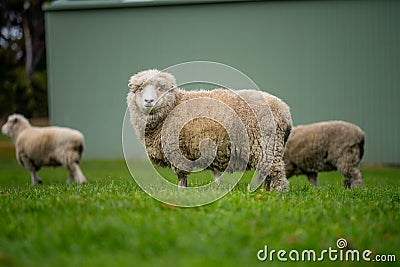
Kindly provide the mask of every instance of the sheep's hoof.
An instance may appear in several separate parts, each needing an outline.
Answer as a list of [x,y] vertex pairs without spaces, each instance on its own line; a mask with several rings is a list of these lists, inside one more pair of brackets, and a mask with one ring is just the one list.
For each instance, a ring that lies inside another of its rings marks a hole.
[[351,182],[347,180],[344,180],[343,185],[345,188],[350,188],[351,186]]
[[273,192],[271,191],[276,191],[278,193],[287,193],[289,190],[289,188],[285,187],[274,187],[276,188],[271,188],[270,191]]
[[188,188],[186,186],[178,185],[178,190],[185,190]]
[[273,191],[274,190],[278,192],[279,193],[285,193],[289,191],[289,183],[287,179],[283,180],[283,179],[281,180],[275,180],[271,181],[269,191]]
[[363,181],[361,180],[356,180],[352,182],[350,186],[350,188],[361,188],[363,185]]
[[178,188],[181,187],[187,187],[187,179],[181,179],[183,178],[179,179],[178,180]]
[[43,184],[43,181],[41,180],[39,180],[34,182],[33,181],[32,186],[41,185]]

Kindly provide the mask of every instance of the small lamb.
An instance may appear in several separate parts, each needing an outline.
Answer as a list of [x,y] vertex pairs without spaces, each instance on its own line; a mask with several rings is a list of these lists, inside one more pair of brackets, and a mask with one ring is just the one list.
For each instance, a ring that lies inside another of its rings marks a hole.
[[81,170],[79,165],[84,146],[84,137],[81,132],[69,128],[59,127],[33,127],[26,118],[19,114],[14,114],[9,116],[7,121],[2,127],[2,133],[11,137],[15,145],[16,151],[16,155],[18,162],[31,172],[31,177],[32,185],[41,184],[42,181],[36,172],[43,166],[63,166],[67,168],[69,172],[68,182],[75,181],[80,184],[85,184],[86,180]]
[[296,175],[304,174],[308,176],[308,180],[315,186],[317,186],[317,176],[318,172],[338,170],[344,177],[343,185],[347,188],[359,187],[363,185],[362,175],[359,169],[359,167],[364,151],[364,145],[365,137],[363,132],[357,125],[342,121],[327,121],[305,125],[300,125],[293,128],[289,136],[284,155],[286,174],[287,178]]

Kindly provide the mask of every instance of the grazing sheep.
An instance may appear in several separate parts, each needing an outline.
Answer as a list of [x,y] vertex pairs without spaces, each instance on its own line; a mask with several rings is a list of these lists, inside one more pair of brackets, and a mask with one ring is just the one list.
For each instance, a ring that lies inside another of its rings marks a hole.
[[69,172],[68,182],[75,181],[80,184],[85,184],[86,180],[80,168],[79,164],[83,150],[83,145],[84,137],[79,131],[67,128],[59,127],[35,127],[31,126],[28,120],[24,116],[17,114],[9,115],[7,122],[2,127],[2,133],[11,137],[15,145],[16,151],[16,155],[18,162],[30,171],[32,183],[34,185],[43,183],[36,172],[43,166],[57,166],[61,165],[67,168]]
[[[285,176],[283,157],[284,147],[292,126],[290,110],[288,106],[278,98],[267,93],[253,90],[242,90],[236,91],[224,89],[216,89],[209,91],[186,91],[178,88],[175,79],[171,74],[154,70],[148,70],[137,73],[131,77],[128,85],[130,89],[127,98],[127,104],[130,112],[131,122],[139,138],[143,143],[151,162],[160,166],[171,167],[178,176],[178,187],[187,187],[187,175],[197,166],[198,160],[205,160],[200,164],[202,168],[211,170],[218,176],[218,172],[228,172],[241,171],[244,161],[244,169],[257,169],[258,182],[263,181],[268,190],[287,191],[289,184]],[[213,151],[212,155],[204,156],[204,148],[210,144],[210,140],[215,144],[214,148],[208,149]],[[260,133],[260,120],[264,120],[264,124],[271,131],[266,134]],[[270,139],[276,143],[271,150],[269,144]],[[235,134],[239,141],[235,144],[231,139],[235,139]],[[175,144],[171,148],[164,144]],[[240,134],[241,126],[245,131]]]
[[317,186],[317,176],[318,172],[338,170],[344,177],[343,185],[347,188],[359,187],[363,185],[362,175],[359,169],[360,162],[363,156],[365,139],[363,131],[357,125],[342,121],[328,121],[305,125],[301,125],[293,128],[289,137],[286,147],[284,157],[286,172],[286,177],[289,178],[293,175],[297,175],[304,174],[308,176],[308,180],[315,186]]

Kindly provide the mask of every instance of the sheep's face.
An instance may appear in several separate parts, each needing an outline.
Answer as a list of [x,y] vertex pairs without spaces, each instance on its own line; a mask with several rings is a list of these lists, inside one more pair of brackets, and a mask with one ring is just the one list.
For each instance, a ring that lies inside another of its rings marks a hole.
[[17,133],[24,127],[25,127],[30,124],[29,123],[27,119],[21,115],[18,114],[14,114],[9,116],[7,122],[3,125],[1,129],[3,134],[11,137],[14,138]]
[[176,82],[172,74],[160,72],[156,70],[147,70],[139,73],[131,77],[128,85],[131,89],[130,96],[128,94],[128,105],[136,105],[141,112],[145,114],[154,115],[162,110],[167,109],[173,105],[175,101],[175,96],[174,92],[176,89]]

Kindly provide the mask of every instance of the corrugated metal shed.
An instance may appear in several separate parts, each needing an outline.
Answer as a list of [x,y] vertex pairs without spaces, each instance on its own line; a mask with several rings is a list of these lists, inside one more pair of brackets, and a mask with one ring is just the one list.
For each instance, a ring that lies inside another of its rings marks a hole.
[[118,2],[100,1],[57,1],[45,6],[46,16],[47,51],[49,84],[50,118],[53,124],[66,125],[83,130],[86,137],[87,149],[85,156],[89,158],[107,158],[122,157],[121,132],[123,118],[126,107],[127,81],[130,76],[140,70],[151,68],[162,69],[178,63],[197,60],[206,60],[224,63],[242,71],[255,81],[259,87],[280,97],[291,106],[294,124],[301,124],[333,119],[340,119],[356,123],[363,128],[367,136],[364,163],[400,163],[400,104],[400,1],[359,0],[355,1],[145,1],[138,2],[124,1]]

